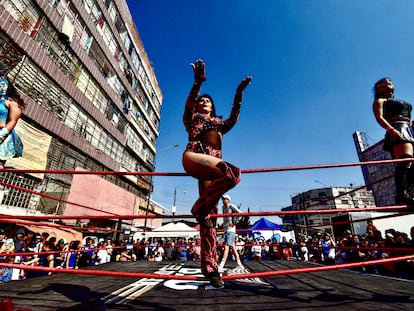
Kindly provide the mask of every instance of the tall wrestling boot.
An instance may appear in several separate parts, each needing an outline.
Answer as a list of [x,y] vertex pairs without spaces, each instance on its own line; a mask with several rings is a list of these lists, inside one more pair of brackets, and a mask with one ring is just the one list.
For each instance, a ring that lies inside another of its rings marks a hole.
[[412,162],[400,162],[402,163],[397,163],[394,175],[395,183],[395,188],[396,192],[395,203],[398,205],[402,205],[406,204],[411,206],[414,204],[413,195],[411,192],[411,184],[414,182],[410,180],[412,177],[410,173]]
[[217,205],[220,198],[229,190],[236,186],[240,181],[240,177],[241,173],[239,168],[227,162],[223,161],[217,164],[215,168],[215,173],[217,177],[213,180],[210,183],[193,206],[191,211],[201,226],[212,227],[213,223],[209,218],[209,214],[213,213]]
[[404,182],[403,182],[406,169],[406,163],[397,163],[396,168],[394,173],[395,193],[395,204],[397,205],[401,205],[405,204],[404,199],[404,193],[403,186]]

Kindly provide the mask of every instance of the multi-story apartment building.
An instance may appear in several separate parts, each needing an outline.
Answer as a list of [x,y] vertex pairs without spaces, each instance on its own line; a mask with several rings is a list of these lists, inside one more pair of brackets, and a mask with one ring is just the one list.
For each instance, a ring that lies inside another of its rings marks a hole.
[[[381,163],[379,164],[363,165],[361,168],[364,178],[366,184],[373,192],[375,200],[377,206],[390,206],[395,204],[395,187],[393,175],[395,168],[395,163]],[[380,140],[371,146],[368,145],[365,133],[357,131],[353,135],[354,141],[358,157],[361,162],[391,160],[391,154],[383,149],[384,140]]]
[[[371,191],[365,189],[365,188],[356,190],[351,187],[327,187],[323,188],[313,189],[293,195],[291,198],[292,206],[282,209],[282,211],[291,211],[312,210],[337,209],[362,208],[375,206],[373,195]],[[284,217],[283,222],[297,226],[303,227],[302,233],[307,233],[322,230],[327,230],[331,232],[337,231],[332,226],[332,218],[340,216],[348,216],[348,212],[341,213],[340,212],[333,214],[305,214],[293,215],[290,217]]]
[[[24,143],[24,157],[6,163],[12,167],[24,169],[108,171],[119,172],[153,171],[162,101],[162,93],[132,18],[125,0],[0,0],[0,68],[21,93],[25,108],[17,129]],[[17,215],[25,214],[92,215],[127,215],[162,211],[150,202],[152,180],[150,176],[134,175],[100,175],[62,174],[58,172],[42,174],[18,174],[2,172],[0,176],[0,181],[64,200],[60,201],[4,186],[0,194],[1,205],[8,214]],[[94,225],[114,228],[115,220],[94,220]],[[133,226],[143,225],[144,220],[139,218]],[[151,220],[152,226],[158,226],[155,220]]]

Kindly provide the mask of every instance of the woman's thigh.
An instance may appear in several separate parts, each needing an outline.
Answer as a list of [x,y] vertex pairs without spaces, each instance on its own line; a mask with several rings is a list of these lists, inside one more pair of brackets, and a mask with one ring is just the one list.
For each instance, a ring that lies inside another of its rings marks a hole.
[[405,156],[409,156],[412,157],[413,155],[413,145],[410,143],[406,143],[402,144],[399,144],[394,146],[393,151],[396,158],[401,158]]
[[221,159],[211,156],[203,154],[195,153],[190,151],[186,151],[183,155],[183,166],[186,172],[192,176],[198,179],[207,180],[211,180],[212,174],[215,172],[212,170],[219,162],[223,161]]

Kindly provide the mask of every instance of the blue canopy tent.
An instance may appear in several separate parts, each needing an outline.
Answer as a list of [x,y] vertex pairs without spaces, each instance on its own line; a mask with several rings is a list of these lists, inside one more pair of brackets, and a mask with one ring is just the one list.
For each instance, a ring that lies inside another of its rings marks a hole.
[[272,230],[272,238],[274,237],[279,243],[280,239],[280,234],[275,234],[274,231],[283,229],[285,227],[282,225],[278,225],[263,217],[258,220],[250,227],[246,230],[252,233],[254,238],[259,234],[260,236],[260,231],[268,230]]
[[258,220],[247,230],[251,231],[270,230],[280,230],[284,227],[283,226],[276,224],[270,221],[263,217]]

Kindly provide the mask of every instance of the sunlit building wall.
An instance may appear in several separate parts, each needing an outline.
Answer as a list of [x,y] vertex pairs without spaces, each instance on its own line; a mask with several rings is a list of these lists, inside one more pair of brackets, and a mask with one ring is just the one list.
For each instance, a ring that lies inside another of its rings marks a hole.
[[[162,101],[162,93],[147,55],[125,1],[109,0],[102,1],[94,0],[5,0],[0,2],[0,69],[8,71],[8,77],[20,91],[25,105],[24,114],[17,129],[21,135],[25,146],[23,158],[10,161],[9,166],[26,169],[145,172],[153,171]],[[65,214],[71,206],[63,201],[92,204],[93,209],[103,210],[101,214],[162,212],[148,200],[152,188],[152,181],[150,176],[124,175],[102,175],[98,177],[107,181],[104,188],[115,196],[126,192],[130,198],[112,206],[105,206],[102,196],[92,200],[83,200],[88,196],[94,196],[93,189],[83,187],[84,193],[71,192],[72,183],[75,175],[56,173],[42,174],[22,174],[0,173],[1,181],[59,198],[61,202],[6,187],[0,192],[1,206],[13,214]],[[89,175],[82,175],[77,181],[88,186],[87,180]],[[114,226],[110,221],[99,221],[96,225]],[[78,211],[89,216],[88,208]],[[139,226],[140,219],[134,225]]]

